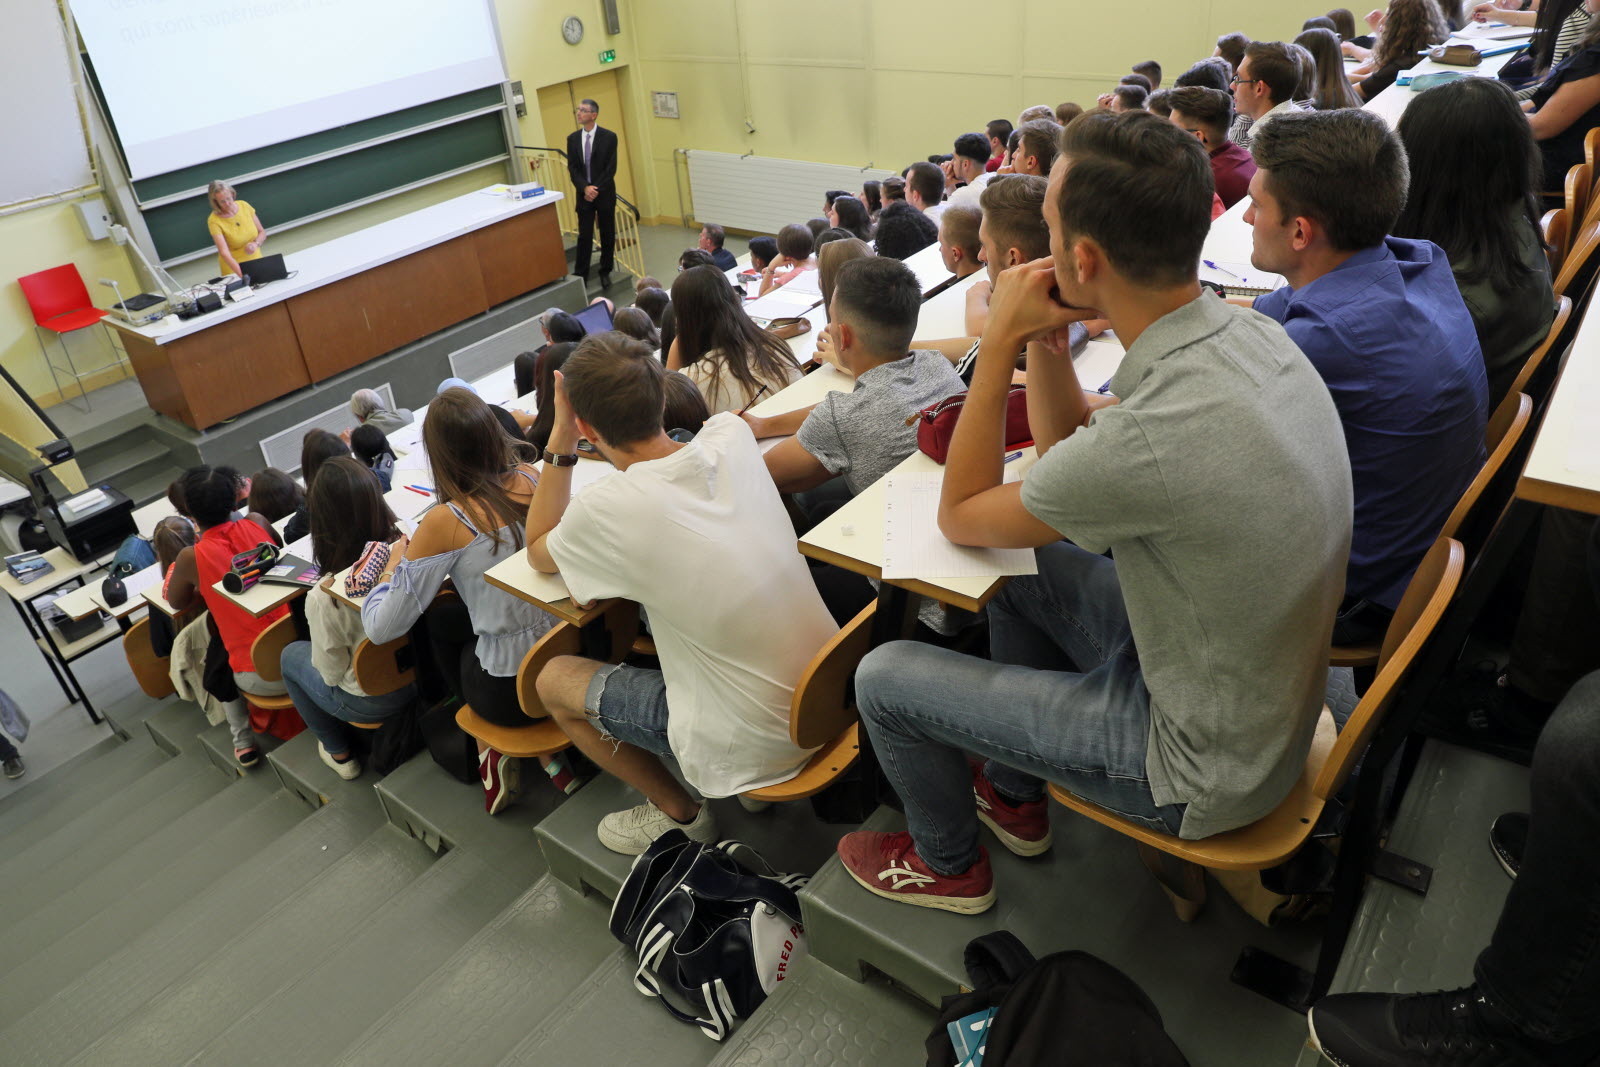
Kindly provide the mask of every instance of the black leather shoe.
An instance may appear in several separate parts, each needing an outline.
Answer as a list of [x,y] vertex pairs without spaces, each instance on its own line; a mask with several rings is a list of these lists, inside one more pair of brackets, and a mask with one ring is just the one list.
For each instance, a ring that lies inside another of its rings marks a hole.
[[604,273],[600,274],[600,285],[602,289],[609,289],[612,283],[611,279],[611,275]]
[[1588,1041],[1544,1046],[1515,1033],[1509,1022],[1489,1005],[1474,986],[1458,990],[1421,995],[1357,993],[1328,996],[1316,1004],[1308,1015],[1312,1045],[1338,1067],[1552,1067],[1589,1063],[1594,1050]]

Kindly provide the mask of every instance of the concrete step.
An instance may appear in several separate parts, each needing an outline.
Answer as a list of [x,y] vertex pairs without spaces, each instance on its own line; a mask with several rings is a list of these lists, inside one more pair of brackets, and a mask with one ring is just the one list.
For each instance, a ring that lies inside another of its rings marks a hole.
[[357,797],[376,803],[375,786],[381,779],[367,768],[359,778],[347,782],[322,762],[317,750],[317,739],[309,729],[289,741],[280,743],[267,754],[267,762],[284,789],[298,797],[313,810],[334,801],[346,802]]
[[134,849],[143,847],[145,840],[221,791],[226,783],[192,759],[179,757],[155,769],[38,844],[9,858],[0,868],[0,894],[4,895],[7,917],[29,914],[86,879],[98,877],[99,870]]
[[[281,792],[263,794],[254,779],[229,787],[197,811],[194,818],[179,821],[191,839],[188,849],[139,850],[124,858],[122,868],[112,867],[84,883],[7,934],[6,959],[9,970],[0,977],[0,1028],[10,1025],[172,915],[190,907],[190,902],[239,866],[264,852],[306,818],[307,813],[295,799]],[[227,813],[236,802],[253,801],[246,811],[204,829],[215,813]]]
[[910,995],[880,981],[858,983],[809,958],[800,960],[752,1017],[737,1028],[710,1062],[711,1067],[831,1067],[838,1064],[870,1064],[876,1067],[917,1067],[925,1062],[924,1044],[935,1022],[936,1012]]
[[[231,727],[225,722],[201,730],[196,736],[200,746],[200,752],[209,763],[226,776],[232,778],[248,775],[261,775],[273,778],[277,777],[262,762],[249,769],[240,766],[235,758]],[[255,734],[255,741],[264,758],[284,742],[270,735]]]
[[136,437],[127,437],[106,448],[95,450],[83,468],[86,480],[89,484],[109,483],[117,487],[142,475],[148,475],[152,469],[170,466],[167,448],[141,431]]
[[[642,803],[642,795],[615,778],[601,775],[587,784],[563,806],[540,823],[535,833],[553,875],[579,893],[593,890],[608,899],[614,899],[634,859],[610,851],[597,840],[597,825],[604,815]],[[808,801],[779,805],[760,813],[747,813],[734,798],[711,801],[721,837],[738,839],[751,845],[778,869],[787,873],[814,873],[833,853],[837,839],[852,828],[825,824],[816,818]]]
[[388,827],[381,827],[331,866],[304,882],[298,890],[272,897],[255,894],[259,918],[242,926],[238,935],[156,994],[70,1061],[83,1064],[164,1065],[184,1061],[237,1022],[242,1011],[274,996],[301,975],[330,958],[346,937],[427,872],[436,859]]
[[166,460],[159,464],[153,463],[146,464],[133,476],[126,476],[116,484],[134,503],[138,508],[165,496],[168,486],[185,472],[186,467]]
[[[547,876],[536,883],[497,918],[373,1024],[334,1063],[378,1067],[449,1064],[455,1067],[496,1064],[619,947],[606,928],[607,910],[597,902],[581,899]],[[606,1062],[583,1057],[570,1063]]]
[[[1378,879],[1369,879],[1340,967],[1331,986],[1333,992],[1425,992],[1471,984],[1476,957],[1488,943],[1512,883],[1494,857],[1487,840],[1490,824],[1503,812],[1528,810],[1528,770],[1520,765],[1438,741],[1428,741],[1400,807],[1387,846],[1389,850],[1434,868],[1426,897]],[[1316,1052],[1307,1048],[1298,1062],[1303,1067],[1315,1067],[1323,1062]]]
[[423,751],[376,784],[375,789],[390,822],[434,851],[461,847],[494,861],[500,872],[526,886],[545,874],[545,865],[532,830],[564,800],[547,780],[535,760],[524,761],[522,794],[508,809],[493,817],[484,813],[482,788],[475,784],[463,784],[451,776]]
[[119,442],[129,436],[143,434],[148,415],[142,404],[135,409],[108,416],[103,413],[86,417],[80,412],[72,411],[65,414],[84,424],[79,428],[62,428],[70,435],[76,454],[81,458],[86,452],[92,460],[97,455],[116,451]]
[[[158,763],[74,819],[54,829],[49,838],[9,853],[0,863],[0,889],[9,904],[44,900],[123,852],[143,837],[214,793],[223,785],[196,760],[169,758]],[[179,790],[177,798],[163,801],[163,794]],[[146,814],[146,808],[155,808],[155,815]]]
[[146,728],[158,748],[173,755],[189,750],[198,751],[197,736],[209,725],[203,712],[198,705],[185,701],[175,700],[161,706],[145,719]]
[[[354,807],[331,806],[313,814],[275,840],[263,842],[258,851],[206,886],[191,886],[184,906],[142,930],[135,938],[1,1031],[0,1042],[9,1060],[20,1063],[63,1063],[118,1025],[154,997],[231,944],[296,895],[318,875],[343,862],[382,825],[379,814]],[[215,994],[210,998],[236,1012],[241,1002]],[[253,964],[245,962],[242,973],[247,976]]]
[[154,700],[136,690],[132,693],[121,697],[108,705],[97,708],[117,736],[126,741],[136,741],[148,745],[150,741],[150,734],[144,722],[167,703],[176,702],[177,698],[172,696],[159,700]]
[[660,1003],[639,993],[632,983],[638,959],[619,943],[613,941],[614,951],[560,1002],[499,1062],[505,1067],[535,1063],[570,1064],[582,1063],[625,1064],[647,1059],[651,1067],[703,1067],[717,1054],[721,1046],[703,1034],[698,1027],[674,1020]]
[[244,789],[224,789],[159,824],[145,839],[98,867],[89,878],[83,878],[23,911],[20,897],[7,902],[5,912],[0,913],[0,944],[6,944],[6,958],[24,960],[40,947],[121,897],[215,830],[259,805],[277,791],[253,781]]
[[[1252,944],[1305,967],[1314,964],[1320,922],[1268,929],[1251,919],[1214,883],[1206,910],[1191,924],[1180,923],[1156,882],[1145,872],[1129,839],[1052,804],[1053,849],[1031,860],[1014,856],[985,831],[983,837],[994,871],[998,902],[990,911],[974,917],[915,907],[870,895],[849,877],[834,857],[801,893],[803,912],[814,958],[855,979],[876,971],[933,1006],[967,982],[961,953],[972,938],[1001,928],[1012,931],[1038,956],[1069,948],[1088,950],[1119,968],[1143,987],[1160,1009],[1168,1032],[1194,1061],[1281,1065],[1293,1060],[1305,1038],[1304,1018],[1228,980],[1240,951]],[[904,816],[882,807],[862,827],[868,830],[904,830]]]
[[168,758],[147,743],[126,743],[109,736],[72,759],[0,801],[0,836],[9,852],[17,852],[46,837]]
[[[309,966],[294,982],[275,995],[246,1006],[249,1010],[196,1054],[198,1063],[227,1063],[233,1066],[323,1062],[345,1047],[456,952],[510,904],[522,889],[498,872],[493,863],[456,849],[436,861],[429,870],[382,906],[346,929],[342,938],[327,930],[335,949],[319,966]],[[413,842],[406,845],[422,853]]]

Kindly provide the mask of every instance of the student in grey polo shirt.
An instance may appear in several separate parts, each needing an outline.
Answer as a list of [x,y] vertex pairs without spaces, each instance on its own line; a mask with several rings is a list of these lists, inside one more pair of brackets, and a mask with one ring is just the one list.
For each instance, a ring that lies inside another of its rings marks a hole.
[[[993,663],[926,645],[895,641],[868,654],[855,678],[861,716],[886,774],[904,801],[909,833],[850,833],[837,846],[846,871],[870,892],[916,905],[973,914],[993,905],[993,878],[978,832],[980,820],[1013,852],[1034,856],[1050,847],[1045,780],[1146,824],[1193,840],[1248,824],[1275,808],[1299,776],[1323,701],[1333,614],[1342,592],[1351,525],[1351,481],[1338,415],[1315,370],[1276,323],[1201,291],[1195,274],[1214,192],[1209,163],[1197,140],[1147,112],[1089,114],[1066,129],[1045,205],[1052,257],[1008,269],[995,287],[971,390],[950,449],[940,511],[941,529],[958,544],[1037,547],[1039,575],[1013,580],[989,605]],[[1065,349],[1068,325],[1095,314],[1104,314],[1129,351],[1112,384],[1120,403],[1085,396]],[[1042,456],[1020,485],[1002,483],[1004,400],[1017,347],[1028,342],[1030,423]],[[965,753],[989,760],[974,774]]]
[[809,490],[839,475],[853,495],[872,484],[916,450],[916,426],[906,421],[922,409],[963,391],[963,384],[949,360],[934,350],[906,351],[915,332],[922,290],[913,272],[898,260],[882,257],[864,257],[846,262],[839,270],[830,310],[829,330],[841,367],[857,379],[853,391],[830,393],[806,415],[794,436],[766,452],[766,464],[781,492]]

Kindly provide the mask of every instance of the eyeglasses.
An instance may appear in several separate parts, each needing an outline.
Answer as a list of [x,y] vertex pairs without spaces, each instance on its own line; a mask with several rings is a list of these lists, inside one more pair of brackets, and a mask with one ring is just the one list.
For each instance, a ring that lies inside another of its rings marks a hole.
[[1243,79],[1236,75],[1230,79],[1230,85],[1235,85],[1256,83],[1261,81],[1261,79]]

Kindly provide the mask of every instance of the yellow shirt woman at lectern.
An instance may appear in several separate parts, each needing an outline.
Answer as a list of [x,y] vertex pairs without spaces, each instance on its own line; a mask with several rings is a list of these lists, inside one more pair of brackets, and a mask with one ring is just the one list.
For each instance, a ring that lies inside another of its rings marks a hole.
[[261,258],[266,233],[250,203],[237,199],[234,189],[223,181],[211,181],[208,191],[212,209],[207,221],[208,229],[218,250],[219,273],[243,276],[239,263]]

